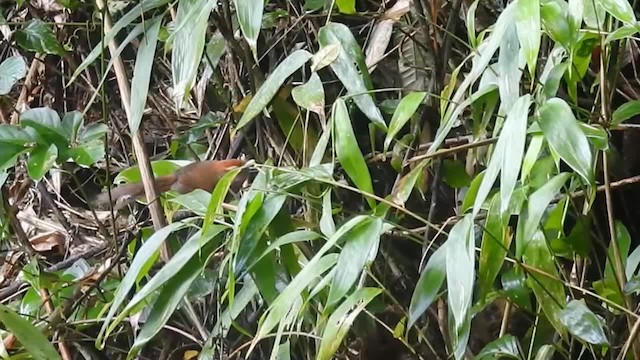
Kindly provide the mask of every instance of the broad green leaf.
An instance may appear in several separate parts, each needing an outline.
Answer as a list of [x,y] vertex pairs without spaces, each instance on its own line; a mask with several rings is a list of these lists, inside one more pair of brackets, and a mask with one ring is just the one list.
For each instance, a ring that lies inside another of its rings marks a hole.
[[236,127],[236,131],[245,126],[266,108],[287,78],[305,64],[313,55],[305,50],[297,50],[285,58],[268,77],[252,98]]
[[[525,147],[528,111],[531,101],[530,95],[526,94],[518,99],[513,106],[510,111],[505,122],[504,127],[500,134],[500,138],[496,147],[496,151],[503,151],[501,170],[500,186],[501,206],[501,212],[504,213],[507,209],[511,199],[519,174]],[[499,141],[504,139],[504,142]]]
[[[542,345],[538,350],[534,359],[535,360],[549,360],[553,359],[553,356],[556,348],[552,345]],[[585,0],[588,1],[590,0]]]
[[18,80],[22,79],[26,74],[27,69],[26,64],[23,57],[19,55],[15,55],[7,58],[0,64],[0,95],[5,95],[9,93]]
[[44,336],[41,331],[25,319],[8,307],[0,304],[0,320],[4,325],[7,331],[10,331],[18,340],[23,347],[36,359],[56,360],[61,358],[47,337]]
[[637,24],[625,24],[609,34],[607,36],[605,39],[605,45],[615,41],[623,39],[628,38],[636,34],[639,30]]
[[105,148],[103,142],[100,140],[95,140],[78,145],[74,147],[63,150],[59,148],[60,156],[63,158],[58,158],[60,162],[69,160],[70,159],[80,165],[88,167],[103,159],[105,154]]
[[318,351],[318,355],[316,359],[321,360],[326,360],[333,359],[335,354],[356,318],[365,307],[377,296],[383,291],[377,288],[363,288],[356,291],[339,306],[330,316],[325,327]]
[[457,359],[461,359],[467,346],[468,336],[468,329],[471,318],[471,307],[473,296],[475,273],[475,243],[473,218],[472,214],[467,214],[463,219],[454,225],[449,234],[446,244],[446,258],[450,260],[446,262],[446,273],[449,310],[454,321],[450,326],[454,331],[452,335],[453,353]]
[[364,270],[369,256],[373,249],[377,249],[379,243],[382,227],[382,218],[372,218],[371,220],[363,222],[345,235],[346,240],[335,268],[335,273],[328,296],[327,305],[330,307],[334,305],[345,296]]
[[566,303],[566,297],[564,287],[562,282],[555,279],[560,279],[553,257],[549,249],[542,231],[538,231],[528,240],[528,244],[522,256],[524,263],[546,274],[553,276],[553,279],[547,276],[534,271],[528,271],[528,284],[536,296],[537,302],[541,306],[544,313],[558,333],[566,338],[566,331],[560,320],[560,314],[562,309]]
[[579,339],[588,343],[596,345],[608,345],[608,341],[600,321],[596,315],[581,301],[575,299],[567,304],[566,308],[560,312],[560,321],[566,326],[570,333]]
[[572,32],[568,18],[568,5],[566,2],[556,1],[547,1],[541,3],[541,11],[540,9],[541,21],[545,30],[551,38],[554,41],[560,44],[567,50],[571,49],[574,42],[578,34]]
[[148,22],[149,26],[145,32],[145,36],[141,40],[136,59],[131,86],[130,111],[129,128],[132,136],[135,136],[139,128],[145,107],[149,88],[151,72],[155,58],[155,53],[160,27],[162,23],[162,17],[158,17]]
[[336,0],[336,4],[338,8],[339,11],[344,14],[353,14],[356,12],[355,5],[355,0]]
[[426,92],[412,92],[403,98],[398,105],[393,115],[384,143],[383,152],[386,152],[391,142],[408,121],[416,112],[426,96]]
[[538,55],[540,46],[541,36],[540,5],[540,0],[517,0],[517,20],[516,24],[517,28],[517,33],[528,67],[531,78],[535,74]]
[[[353,33],[343,24],[329,23],[319,30],[318,37],[318,41],[321,46],[325,47],[337,44],[341,44],[343,50],[339,52],[337,59],[330,64],[333,71],[340,80],[347,90],[348,95],[352,98],[361,111],[375,124],[386,131],[387,127],[381,113],[374,102],[372,97],[369,93],[368,82],[368,75],[361,50],[353,38]],[[363,74],[367,75],[366,79]],[[359,66],[354,65],[355,62]]]
[[309,111],[311,111],[317,114],[322,118],[324,118],[325,112],[324,113],[325,97],[324,88],[319,76],[314,71],[306,83],[302,85],[294,87],[291,92],[294,101],[301,107]]
[[207,254],[216,248],[209,245],[209,250],[193,257],[179,272],[167,279],[153,305],[146,321],[142,327],[140,333],[136,336],[135,341],[128,352],[127,359],[131,359],[135,358],[145,345],[159,333],[175,311],[181,301],[185,299],[188,291],[193,282],[200,274],[208,259]]
[[517,180],[524,151],[526,136],[527,114],[531,100],[528,94],[519,98],[508,115],[489,163],[475,199],[473,207],[473,215],[477,215],[493,186],[499,172],[501,172],[501,182],[500,186],[501,202],[501,212],[506,211]]
[[594,178],[592,166],[592,153],[586,136],[581,129],[568,104],[563,100],[559,98],[555,98],[547,101],[539,110],[539,124],[544,134],[545,138],[554,151],[575,171],[580,175],[587,184],[591,184]]
[[[165,176],[173,173],[181,167],[183,167],[191,163],[190,161],[180,160],[160,160],[156,161],[152,161],[151,164],[152,169],[155,176]],[[125,183],[140,182],[142,181],[138,165],[135,165],[122,171],[114,178],[114,183],[119,183],[123,182]]]
[[41,20],[37,19],[33,19],[23,28],[15,32],[14,36],[17,44],[22,48],[28,51],[33,51],[37,53],[48,54],[63,56],[68,52],[60,44],[50,26]]
[[507,334],[488,344],[481,351],[475,358],[475,360],[504,358],[519,359],[523,359],[522,355],[522,351],[517,337]]
[[551,202],[556,196],[564,184],[571,175],[570,173],[561,173],[552,178],[544,185],[529,196],[527,206],[519,217],[518,222],[516,238],[516,257],[520,258],[525,251],[528,244],[536,232],[540,224],[543,215]]
[[446,275],[446,249],[447,243],[437,249],[430,257],[415,287],[411,300],[409,311],[409,317],[407,326],[411,327],[436,299],[440,291]]
[[599,4],[603,8],[611,15],[617,19],[625,23],[630,24],[635,24],[636,20],[633,9],[629,0],[595,0],[596,4]]
[[563,63],[553,66],[549,71],[548,75],[545,79],[543,89],[543,94],[545,95],[546,99],[550,99],[556,96],[561,80],[565,73],[568,66],[568,63]]
[[6,144],[17,145],[15,146],[25,147],[29,145],[35,141],[31,134],[16,126],[7,124],[0,124],[0,144],[4,145]]
[[183,102],[192,90],[204,50],[206,33],[207,32],[209,15],[216,6],[218,2],[206,0],[184,0],[179,2],[175,21],[178,25],[173,35],[173,45],[171,61],[172,70],[173,94],[177,107],[181,108]]
[[592,125],[580,122],[579,125],[581,129],[585,134],[590,143],[597,149],[604,151],[608,150],[609,146],[609,136],[607,131],[602,126],[598,124]]
[[56,161],[58,154],[58,149],[53,143],[49,146],[43,145],[37,147],[31,151],[27,166],[28,173],[31,179],[35,181],[40,181],[48,171],[52,168]]
[[[85,59],[74,72],[71,77],[68,84],[69,85],[90,65],[101,55],[104,49],[111,40],[116,37],[121,30],[131,24],[136,19],[146,12],[169,3],[169,0],[144,0],[132,8],[113,25],[111,29],[103,38],[104,43],[100,43],[87,55]],[[119,46],[124,48],[134,37],[127,37],[127,41],[125,41]],[[135,27],[141,29],[142,29],[142,23]]]
[[172,233],[188,225],[190,221],[186,220],[173,223],[163,228],[156,232],[148,239],[144,243],[138,251],[120,284],[115,292],[114,297],[105,320],[96,340],[95,344],[98,349],[103,348],[110,334],[117,325],[117,322],[111,323],[114,316],[127,297],[131,289],[135,284],[137,279],[141,276],[140,271],[146,268],[147,260],[152,257],[158,250],[167,237]]
[[512,107],[519,97],[521,72],[519,68],[519,52],[520,48],[516,23],[509,25],[500,45],[497,67],[498,71],[498,81],[501,104],[501,108],[505,113],[509,113]]
[[52,143],[61,144],[65,145],[70,141],[61,125],[61,121],[57,112],[48,107],[40,107],[27,110],[20,114],[20,124],[23,128],[28,127],[35,129],[38,134],[47,142],[42,145],[49,145]]
[[622,105],[615,110],[612,115],[611,125],[616,126],[637,115],[640,114],[640,100],[634,100],[627,102]]
[[[351,125],[351,120],[344,100],[339,98],[335,102],[332,110],[335,141],[335,149],[338,160],[351,180],[352,180],[358,189],[366,193],[373,194],[373,189],[370,174],[366,163],[360,150]],[[374,200],[369,197],[365,197],[371,208],[375,206]]]
[[257,42],[261,28],[263,13],[264,1],[246,0],[234,0],[234,3],[239,26],[245,39],[247,42],[257,62]]
[[511,235],[507,230],[509,216],[501,211],[500,198],[497,194],[493,196],[484,226],[478,269],[478,284],[479,298],[484,298],[492,288],[493,283],[501,269],[512,239]]
[[[65,136],[69,141],[70,143],[74,143],[79,140],[78,137],[80,128],[84,130],[87,129],[83,127],[84,123],[84,119],[82,113],[78,111],[73,111],[65,114],[61,122],[61,126],[65,134]],[[103,124],[94,124],[90,127],[96,128],[100,128],[105,129],[105,134],[109,130],[107,126]],[[104,133],[99,134],[102,136]]]

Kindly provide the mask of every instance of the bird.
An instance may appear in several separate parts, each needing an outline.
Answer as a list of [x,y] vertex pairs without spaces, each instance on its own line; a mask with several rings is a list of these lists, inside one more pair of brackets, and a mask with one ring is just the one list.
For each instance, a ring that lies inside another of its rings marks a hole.
[[[180,194],[185,194],[193,191],[199,189],[209,192],[213,191],[217,183],[228,171],[246,164],[245,160],[235,159],[228,159],[226,160],[212,160],[195,162],[181,168],[169,175],[165,176],[156,177],[155,180],[159,194],[172,190]],[[119,185],[111,190],[111,198],[118,209],[122,207],[127,203],[145,195],[144,185],[140,182],[134,183]],[[95,198],[94,205],[101,207],[109,203],[109,191],[104,191]]]

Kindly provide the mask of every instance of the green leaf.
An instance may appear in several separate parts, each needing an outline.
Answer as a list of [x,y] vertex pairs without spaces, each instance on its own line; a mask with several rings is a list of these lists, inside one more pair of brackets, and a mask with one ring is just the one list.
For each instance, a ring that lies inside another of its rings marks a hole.
[[35,141],[31,134],[16,126],[7,124],[0,124],[0,144],[10,144],[19,146],[24,147]]
[[518,99],[509,113],[505,122],[492,156],[474,202],[473,209],[474,217],[479,212],[481,207],[491,190],[499,172],[501,172],[501,182],[500,186],[501,204],[501,212],[506,211],[517,180],[523,155],[526,138],[527,115],[529,106],[531,102],[530,96],[527,94]]
[[579,339],[590,344],[597,345],[607,345],[609,344],[601,323],[597,316],[581,301],[575,299],[567,304],[566,308],[561,311],[559,315],[561,323],[566,326],[570,333]]
[[534,359],[535,360],[552,360],[556,348],[552,345],[542,345],[538,350]]
[[325,115],[324,111],[325,101],[325,97],[324,88],[319,76],[315,71],[311,75],[309,80],[304,84],[293,88],[291,94],[295,102],[301,107],[309,111],[311,111],[317,114],[323,119]]
[[623,104],[619,107],[613,112],[612,117],[611,125],[616,126],[637,115],[640,114],[640,100],[633,100]]
[[625,24],[609,34],[607,36],[605,39],[605,45],[615,41],[623,39],[628,38],[636,34],[639,30],[637,24]]
[[[84,121],[82,112],[77,111],[73,111],[65,114],[61,122],[61,127],[70,143],[75,143],[78,139],[78,134],[79,130],[83,127]],[[94,124],[95,127],[101,125],[106,128],[106,131],[108,131],[108,127],[103,124]]]
[[472,214],[467,214],[463,219],[454,225],[449,234],[446,244],[446,258],[450,261],[446,261],[446,272],[449,310],[455,322],[450,325],[453,330],[452,335],[453,353],[457,359],[461,359],[467,346],[468,336],[468,328],[471,318],[471,307],[473,296],[475,273],[475,243],[473,218]]
[[245,126],[259,114],[263,111],[278,91],[287,78],[305,64],[313,55],[305,50],[297,50],[285,58],[268,77],[252,98],[236,127],[236,131]]
[[519,342],[517,337],[507,334],[488,344],[481,351],[475,358],[476,360],[504,358],[519,359],[523,359]]
[[87,166],[91,166],[104,158],[105,152],[104,143],[100,140],[95,140],[64,150],[58,149],[61,153],[62,158],[60,158],[60,162],[70,159],[80,165]]
[[447,242],[432,254],[420,276],[412,295],[409,311],[408,327],[412,326],[424,312],[428,309],[438,296],[446,275],[446,250]]
[[[354,102],[363,113],[375,124],[386,131],[387,127],[380,111],[375,104],[372,97],[369,93],[368,82],[368,72],[362,56],[362,51],[355,41],[350,29],[343,24],[334,23],[330,22],[319,30],[318,37],[318,41],[321,46],[325,47],[336,44],[342,44],[343,51],[340,51],[337,59],[330,64],[333,71],[340,80],[347,90],[348,95],[353,98]],[[354,65],[354,61],[358,66]]]
[[40,107],[27,110],[20,114],[20,124],[23,128],[28,127],[35,129],[38,134],[45,140],[49,142],[42,145],[49,145],[52,143],[64,145],[68,144],[70,139],[67,136],[66,131],[62,128],[60,117],[56,111],[48,107]]
[[630,2],[627,0],[595,0],[596,4],[601,6],[611,15],[617,19],[625,23],[631,24],[635,24],[636,20],[633,9]]
[[209,228],[213,224],[217,217],[221,215],[222,205],[232,184],[237,175],[238,175],[243,168],[236,168],[224,174],[216,184],[215,188],[213,190],[205,217],[204,216],[202,231],[206,235]]
[[[9,143],[0,142],[0,170],[3,170],[0,174],[4,174],[4,170],[5,170],[14,165],[17,159],[17,156],[24,152],[28,150],[26,147]],[[2,125],[0,125],[0,135],[2,132]],[[0,175],[1,177],[5,175]]]
[[18,80],[22,79],[26,74],[27,69],[26,64],[23,57],[19,55],[15,55],[7,58],[0,64],[0,95],[5,95],[9,93]]
[[507,228],[509,216],[500,211],[500,198],[497,194],[493,196],[485,222],[478,268],[478,284],[479,298],[483,298],[489,293],[498,274],[501,269],[512,239],[512,235],[508,233]]
[[[111,333],[119,323],[115,321],[111,323],[114,316],[127,297],[132,287],[136,284],[136,280],[145,275],[140,272],[144,270],[148,271],[147,263],[148,259],[153,257],[168,236],[174,232],[189,225],[190,219],[173,223],[157,231],[148,239],[144,242],[134,258],[128,270],[114,294],[114,298],[109,308],[109,311],[106,317],[96,340],[95,344],[98,349],[104,348],[105,343]],[[175,255],[171,261],[181,261],[175,259]],[[151,287],[148,283],[145,287]]]
[[383,152],[386,152],[391,142],[399,132],[411,118],[414,115],[426,96],[426,92],[412,92],[402,99],[395,110],[384,142]]
[[352,14],[356,13],[355,4],[355,0],[336,0],[336,4],[340,13],[347,14]]
[[586,136],[579,126],[568,104],[563,100],[559,98],[554,98],[547,101],[539,110],[539,124],[548,143],[568,165],[580,175],[587,184],[591,184],[594,178],[592,166],[592,153]]
[[442,177],[444,182],[453,188],[459,189],[470,185],[471,181],[471,176],[467,172],[464,164],[460,161],[445,159],[442,163]]
[[519,68],[519,51],[520,49],[518,35],[515,23],[509,25],[500,45],[500,48],[497,66],[498,72],[498,84],[502,110],[508,114],[519,97],[521,72]]
[[373,218],[360,224],[345,235],[346,241],[337,263],[327,302],[328,307],[335,305],[349,290],[358,279],[370,259],[370,254],[377,254],[378,247],[382,228],[382,218]]
[[540,9],[541,20],[544,28],[552,40],[560,44],[567,50],[571,49],[574,42],[578,34],[571,31],[571,27],[568,20],[568,6],[566,2],[554,1],[541,2],[541,11]]
[[[334,130],[336,152],[338,160],[351,180],[352,180],[358,189],[366,193],[373,194],[373,189],[370,174],[366,163],[357,143],[351,124],[351,120],[344,100],[339,98],[335,102],[332,110]],[[371,208],[375,208],[375,201],[369,197],[365,197]]]
[[58,149],[53,143],[49,146],[43,145],[37,147],[31,151],[27,166],[29,176],[35,181],[40,181],[48,171],[52,168],[56,161],[58,154]]
[[217,1],[201,0],[184,0],[179,2],[175,21],[178,26],[172,35],[172,40],[173,48],[171,52],[171,56],[173,91],[173,96],[176,102],[177,108],[182,108],[182,103],[192,90],[199,67],[204,49],[208,25],[209,13],[217,6]]
[[314,73],[320,70],[329,65],[336,60],[340,53],[343,49],[340,43],[336,43],[320,48],[314,55],[312,59],[311,69]]
[[41,331],[8,307],[0,304],[0,320],[5,326],[7,330],[14,334],[24,348],[36,359],[51,360],[62,359],[57,352],[50,341],[43,335]]
[[523,213],[519,216],[516,237],[516,258],[520,258],[525,251],[529,241],[535,234],[540,224],[543,215],[551,202],[571,175],[570,173],[561,173],[552,178],[544,185],[529,196],[526,208]]
[[540,306],[552,325],[562,337],[566,337],[566,331],[560,320],[560,313],[566,302],[566,297],[564,287],[562,282],[555,279],[560,279],[552,254],[549,250],[544,236],[541,231],[537,231],[528,241],[528,245],[524,251],[523,256],[524,263],[540,271],[553,277],[553,279],[545,275],[532,271],[528,271],[528,285],[533,291]]
[[528,67],[531,78],[535,73],[541,38],[540,0],[517,0],[517,12],[516,19],[517,33]]
[[239,26],[245,39],[247,42],[257,62],[257,42],[261,28],[263,13],[264,1],[246,0],[234,0],[234,3]]
[[[182,300],[186,298],[187,293],[191,285],[194,281],[201,273],[209,258],[207,254],[214,250],[215,246],[207,246],[208,251],[203,251],[199,255],[194,252],[191,259],[179,269],[177,273],[167,276],[166,281],[154,303],[147,319],[136,338],[134,343],[128,353],[127,359],[134,359],[142,349],[154,336],[159,333],[172,315]],[[198,235],[194,242],[204,243]],[[171,261],[162,268],[164,269],[170,266]],[[180,251],[176,256],[182,252],[182,247]]]
[[33,19],[23,28],[15,32],[14,36],[17,43],[20,47],[28,51],[33,51],[37,53],[49,54],[62,56],[66,55],[66,51],[58,41],[55,35],[49,26],[44,22],[38,19]]
[[318,351],[318,355],[316,359],[321,360],[328,360],[334,358],[334,354],[338,349],[347,333],[351,327],[356,318],[365,307],[377,296],[383,291],[377,288],[362,288],[355,292],[346,300],[332,313],[327,322]]
[[155,58],[155,53],[160,27],[162,23],[162,17],[157,17],[147,22],[148,27],[138,49],[131,85],[130,112],[129,123],[129,128],[132,136],[135,136],[139,128],[142,118],[146,103],[150,80],[151,72]]

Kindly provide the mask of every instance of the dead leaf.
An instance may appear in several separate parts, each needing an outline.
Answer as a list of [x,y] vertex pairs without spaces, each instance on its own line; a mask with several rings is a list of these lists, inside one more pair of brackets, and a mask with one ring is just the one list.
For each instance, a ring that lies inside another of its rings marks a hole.
[[45,233],[41,234],[34,237],[29,240],[35,250],[40,253],[53,251],[59,254],[64,255],[65,235],[57,231],[52,231]]
[[374,71],[378,62],[382,59],[389,44],[395,22],[408,12],[410,8],[410,0],[400,0],[391,8],[387,10],[381,20],[376,23],[373,30],[367,46],[365,62],[370,72]]

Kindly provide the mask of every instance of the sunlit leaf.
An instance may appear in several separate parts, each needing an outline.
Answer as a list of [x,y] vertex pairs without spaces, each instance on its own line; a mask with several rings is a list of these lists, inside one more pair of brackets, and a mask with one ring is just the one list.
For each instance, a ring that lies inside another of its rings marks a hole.
[[27,69],[26,64],[23,57],[19,55],[15,55],[7,58],[0,64],[0,95],[5,95],[9,93],[18,80],[22,79],[26,74]]
[[491,290],[493,283],[502,267],[503,263],[511,242],[512,236],[506,229],[509,217],[504,214],[500,209],[500,197],[495,195],[492,200],[485,222],[478,268],[478,285],[479,297],[482,298]]
[[640,100],[633,100],[625,103],[619,107],[613,112],[612,117],[611,125],[615,126],[620,124],[631,118],[640,114]]
[[342,50],[342,46],[337,43],[322,47],[313,57],[312,60],[311,69],[314,73],[327,66],[328,66],[335,61]]
[[314,72],[310,77],[310,79],[304,84],[293,88],[291,94],[296,104],[309,111],[312,111],[324,118],[324,113],[325,97],[324,88],[319,76]]
[[238,23],[243,35],[253,54],[255,59],[257,59],[257,40],[261,29],[264,5],[264,1],[246,0],[234,0],[234,3],[238,20]]
[[505,335],[486,345],[482,350],[475,358],[475,360],[489,359],[500,358],[523,359],[521,350],[518,338],[512,335]]
[[547,101],[539,110],[540,115],[539,120],[539,124],[548,143],[568,165],[580,175],[586,183],[591,184],[594,178],[592,166],[592,160],[593,156],[586,136],[580,128],[576,119],[568,104],[563,100],[559,98],[555,98]]
[[517,0],[517,34],[528,66],[529,72],[533,78],[535,73],[541,38],[540,5],[539,0]]
[[636,20],[634,12],[630,2],[627,0],[595,0],[595,2],[601,6],[610,14],[617,19],[623,22],[631,24],[635,24]]

